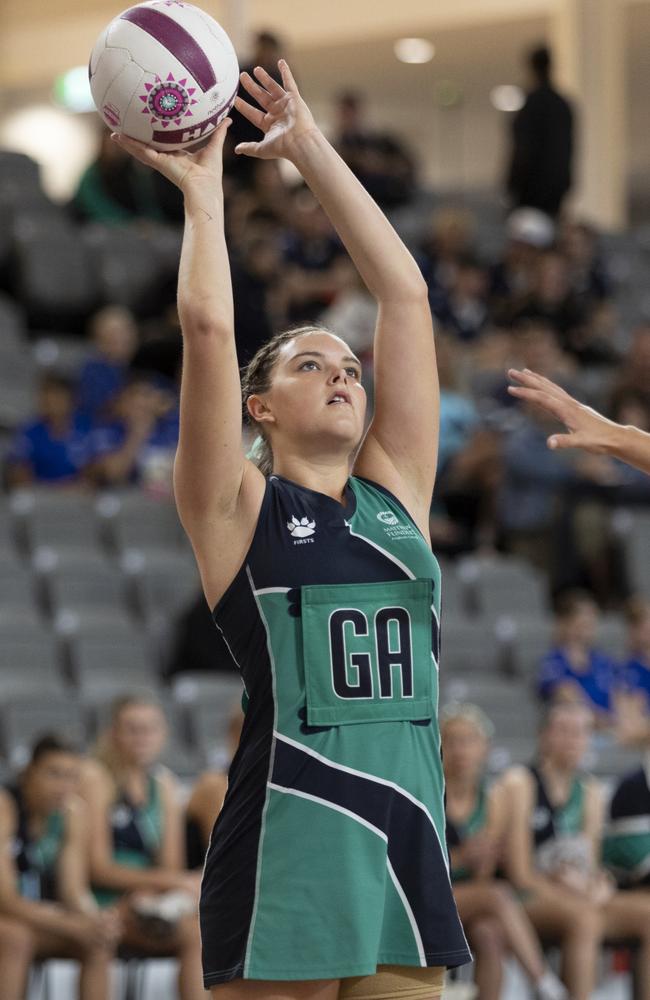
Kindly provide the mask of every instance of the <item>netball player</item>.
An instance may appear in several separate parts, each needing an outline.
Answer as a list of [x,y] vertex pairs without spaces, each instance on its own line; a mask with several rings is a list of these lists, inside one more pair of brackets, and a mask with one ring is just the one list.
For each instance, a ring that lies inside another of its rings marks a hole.
[[235,152],[264,159],[285,157],[296,166],[334,226],[379,308],[375,345],[376,409],[364,438],[365,399],[360,364],[341,337],[320,329],[283,332],[261,348],[247,369],[243,387],[247,412],[262,438],[261,469],[242,455],[240,385],[233,330],[233,304],[223,221],[221,153],[228,122],[221,125],[211,143],[196,155],[166,155],[124,139],[122,145],[177,184],[184,193],[186,220],[177,299],[184,337],[180,438],[174,473],[176,504],[196,554],[208,603],[242,673],[248,704],[240,744],[231,767],[225,803],[213,831],[203,877],[201,907],[204,981],[216,1000],[381,997],[433,998],[441,995],[444,967],[462,965],[470,958],[453,899],[444,844],[443,783],[436,716],[440,575],[428,541],[428,518],[434,479],[438,431],[438,389],[433,335],[426,288],[418,267],[384,216],[316,126],[285,62],[280,61],[282,87],[259,67],[241,80],[261,111],[238,98],[237,109],[262,132],[260,141],[239,144]]
[[508,387],[509,394],[532,402],[565,424],[568,433],[552,434],[547,441],[551,449],[580,448],[590,453],[607,455],[620,460],[650,475],[650,435],[633,426],[624,426],[611,421],[584,404],[580,403],[552,381],[532,371],[509,369],[508,376],[520,384]]

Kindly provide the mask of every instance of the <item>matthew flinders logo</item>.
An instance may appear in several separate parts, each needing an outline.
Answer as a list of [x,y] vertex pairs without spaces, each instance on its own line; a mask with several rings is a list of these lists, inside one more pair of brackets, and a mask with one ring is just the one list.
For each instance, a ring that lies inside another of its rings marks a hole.
[[294,544],[304,544],[313,542],[313,538],[308,537],[314,534],[316,525],[314,520],[310,520],[306,517],[299,519],[293,515],[287,523],[287,527],[289,531],[294,539]]
[[394,526],[398,524],[398,518],[390,511],[380,511],[377,515],[377,519],[381,521],[382,523],[387,525]]
[[384,526],[384,530],[387,536],[392,540],[397,540],[418,537],[416,529],[410,524],[402,524],[393,512],[385,510],[377,513],[377,518]]

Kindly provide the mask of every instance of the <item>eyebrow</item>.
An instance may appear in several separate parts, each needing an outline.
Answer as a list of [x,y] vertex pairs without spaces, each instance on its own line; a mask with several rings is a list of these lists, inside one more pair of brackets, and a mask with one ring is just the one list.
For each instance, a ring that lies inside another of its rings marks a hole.
[[[325,356],[322,352],[314,351],[304,351],[298,353],[291,358],[291,361],[304,356],[318,357],[324,360]],[[362,366],[361,362],[354,356],[344,356],[341,361],[348,362],[353,362],[361,368]]]

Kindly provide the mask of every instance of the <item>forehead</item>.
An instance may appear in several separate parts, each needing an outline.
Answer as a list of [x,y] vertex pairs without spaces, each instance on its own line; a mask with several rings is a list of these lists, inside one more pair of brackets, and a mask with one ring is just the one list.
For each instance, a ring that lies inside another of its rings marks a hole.
[[46,769],[57,768],[76,768],[80,766],[80,758],[75,754],[64,751],[50,751],[43,755],[36,765]]
[[455,735],[466,739],[477,738],[484,739],[484,735],[478,725],[471,720],[463,717],[453,717],[443,723],[443,733],[448,736],[451,731]]
[[301,334],[283,345],[280,355],[283,361],[288,361],[297,354],[304,351],[317,351],[329,357],[339,358],[343,356],[353,356],[353,353],[343,339],[334,334],[321,331],[314,331]]

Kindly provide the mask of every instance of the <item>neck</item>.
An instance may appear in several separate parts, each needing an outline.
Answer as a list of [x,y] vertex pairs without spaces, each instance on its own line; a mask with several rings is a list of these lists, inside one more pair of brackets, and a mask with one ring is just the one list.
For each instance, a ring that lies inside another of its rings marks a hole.
[[471,776],[463,775],[446,775],[445,782],[447,792],[458,798],[463,797],[473,797],[476,793],[478,789],[478,780]]
[[275,456],[273,472],[309,489],[325,494],[340,502],[343,498],[345,486],[350,474],[350,468],[348,458],[342,458],[340,454],[329,456],[322,456],[306,458],[301,455],[290,453]]
[[575,768],[571,765],[555,761],[547,757],[541,759],[540,768],[545,777],[559,781],[568,781],[572,780],[575,774]]

